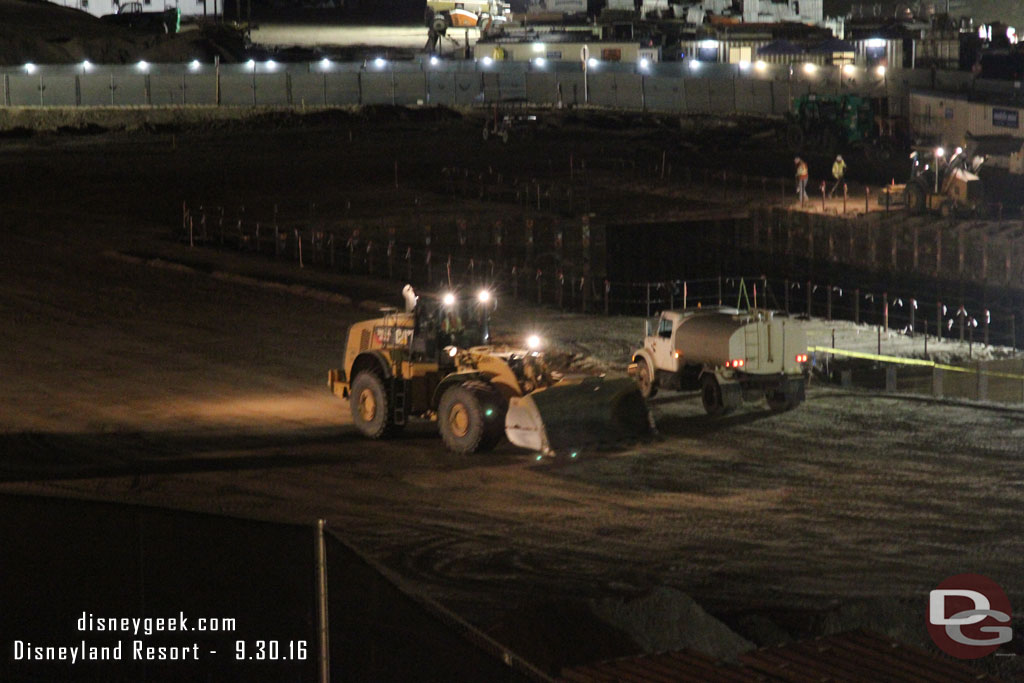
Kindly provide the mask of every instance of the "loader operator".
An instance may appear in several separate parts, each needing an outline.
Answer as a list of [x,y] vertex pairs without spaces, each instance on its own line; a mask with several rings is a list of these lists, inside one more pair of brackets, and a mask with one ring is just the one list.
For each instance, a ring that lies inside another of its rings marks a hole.
[[458,345],[458,340],[464,331],[464,326],[461,317],[457,311],[453,309],[448,309],[443,312],[441,316],[440,327],[441,332],[446,344]]

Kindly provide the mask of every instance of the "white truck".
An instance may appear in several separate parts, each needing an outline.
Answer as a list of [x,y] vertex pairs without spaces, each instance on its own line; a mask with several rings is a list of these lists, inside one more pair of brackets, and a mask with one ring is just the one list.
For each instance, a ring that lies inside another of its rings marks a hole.
[[808,353],[806,336],[799,323],[785,315],[768,311],[742,311],[732,308],[710,307],[662,312],[654,327],[648,319],[643,346],[633,353],[628,373],[639,382],[644,397],[653,397],[659,388],[678,390],[700,389],[704,407],[709,415],[723,415],[735,409],[744,401],[756,401],[765,398],[773,411],[789,410],[804,401],[808,367]]

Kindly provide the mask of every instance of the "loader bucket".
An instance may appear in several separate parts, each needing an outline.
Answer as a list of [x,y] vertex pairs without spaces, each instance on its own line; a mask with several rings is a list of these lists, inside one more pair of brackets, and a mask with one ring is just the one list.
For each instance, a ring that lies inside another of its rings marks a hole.
[[549,455],[573,452],[584,447],[599,445],[610,445],[647,436],[654,432],[653,419],[635,381],[628,379],[609,380],[593,377],[579,379],[567,379],[522,397],[512,397],[506,417],[506,435],[514,445]]

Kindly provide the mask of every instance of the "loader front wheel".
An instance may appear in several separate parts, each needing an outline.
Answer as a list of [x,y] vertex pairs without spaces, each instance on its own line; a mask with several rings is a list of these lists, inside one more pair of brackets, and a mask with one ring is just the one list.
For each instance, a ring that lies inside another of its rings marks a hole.
[[[480,392],[468,382],[449,388],[440,398],[437,417],[439,431],[447,447],[455,453],[468,454],[486,449],[488,432],[485,416],[486,407]],[[496,440],[490,444],[492,448]]]
[[370,438],[375,439],[383,437],[394,431],[395,427],[389,417],[389,399],[383,383],[379,376],[375,373],[370,371],[363,371],[357,375],[352,385],[350,402],[351,406],[353,421],[361,433]]
[[713,416],[719,416],[726,412],[720,385],[714,375],[709,374],[702,376],[701,383],[701,395],[703,406],[708,415]]

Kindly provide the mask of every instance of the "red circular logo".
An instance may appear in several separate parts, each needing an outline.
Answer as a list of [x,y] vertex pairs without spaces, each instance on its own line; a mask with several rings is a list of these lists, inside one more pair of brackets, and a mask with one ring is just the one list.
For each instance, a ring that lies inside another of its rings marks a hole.
[[930,592],[927,614],[927,628],[932,639],[943,652],[960,659],[976,659],[990,654],[1013,638],[1010,626],[1011,613],[1009,600],[1000,586],[989,578],[976,574],[960,574],[946,579],[934,590]]

